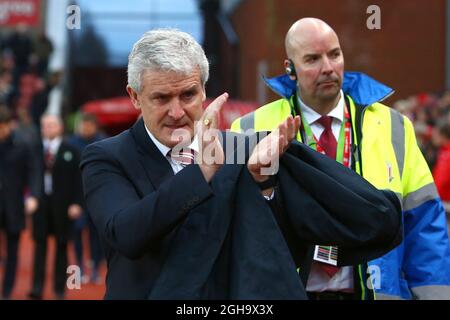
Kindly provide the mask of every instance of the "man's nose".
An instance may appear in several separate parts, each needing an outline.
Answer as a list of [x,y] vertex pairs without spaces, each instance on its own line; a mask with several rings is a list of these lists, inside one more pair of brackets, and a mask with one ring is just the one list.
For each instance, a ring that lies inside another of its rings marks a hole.
[[326,55],[323,59],[322,69],[322,73],[327,74],[331,74],[333,71],[333,69],[330,61],[328,57]]
[[174,99],[171,104],[169,108],[169,112],[168,115],[172,118],[176,120],[181,119],[185,114],[185,112],[182,104],[179,99]]

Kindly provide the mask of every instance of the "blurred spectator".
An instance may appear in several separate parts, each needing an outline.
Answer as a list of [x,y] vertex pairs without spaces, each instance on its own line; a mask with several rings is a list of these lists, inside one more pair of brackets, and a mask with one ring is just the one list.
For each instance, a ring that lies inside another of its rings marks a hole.
[[14,58],[15,65],[14,70],[14,86],[17,88],[21,75],[28,71],[30,58],[33,49],[31,37],[28,33],[28,27],[23,24],[18,24],[14,32],[10,36],[6,44],[6,46],[11,52]]
[[[0,33],[0,53],[4,51],[6,47],[6,39],[5,35],[1,32]],[[1,56],[0,58],[1,60]]]
[[34,56],[37,60],[36,62],[37,74],[41,77],[46,76],[48,68],[49,57],[53,51],[53,46],[51,42],[48,38],[43,31],[40,31],[37,36],[34,42]]
[[[41,192],[42,185],[40,167],[38,158],[30,149],[28,145],[13,130],[12,116],[9,110],[4,107],[0,107],[0,229],[4,230],[6,234],[6,248],[7,255],[3,281],[2,295],[4,299],[9,299],[15,283],[17,264],[17,259],[18,249],[21,232],[25,227],[25,213],[32,214],[39,207],[38,198]],[[29,191],[24,203],[24,191],[27,187]]]
[[67,259],[67,246],[71,233],[72,221],[80,217],[82,210],[81,206],[82,200],[81,179],[78,167],[79,157],[77,150],[63,140],[63,122],[58,116],[48,114],[43,116],[41,126],[43,142],[43,161],[45,165],[44,184],[44,191],[41,197],[41,205],[39,209],[33,216],[33,238],[35,243],[34,262],[34,274],[32,290],[28,296],[33,299],[41,299],[45,280],[46,266],[47,240],[50,235],[55,235],[56,251],[56,256],[54,260],[54,291],[56,298],[61,299],[65,298]]
[[394,108],[409,118],[413,123],[417,138],[418,143],[425,157],[430,168],[434,167],[436,162],[437,150],[436,146],[432,142],[433,132],[437,125],[442,121],[450,121],[450,91],[442,93],[442,96],[429,94],[419,94],[404,100],[400,100],[393,104]]
[[447,221],[450,227],[450,157],[450,123],[446,121],[437,126],[434,132],[433,139],[433,143],[439,148],[437,158],[436,164],[433,171],[433,174],[438,192],[443,202],[447,215]]
[[11,52],[4,48],[2,52],[0,63],[0,70],[5,71],[6,71],[12,74],[14,70],[14,65],[15,65],[14,61],[14,57],[13,57]]
[[8,106],[11,106],[13,102],[14,92],[13,82],[12,75],[11,73],[5,70],[1,71],[0,72],[0,104],[4,104]]
[[56,114],[61,114],[62,105],[63,99],[63,80],[62,82],[63,72],[61,71],[55,71],[49,75],[47,85],[47,89],[49,89],[48,96],[48,105],[46,111],[47,113]]
[[47,109],[48,105],[48,97],[51,90],[54,85],[54,79],[50,76],[46,82],[43,78],[37,78],[34,84],[34,89],[30,104],[30,110],[32,121],[36,127],[40,130],[40,119]]
[[[100,265],[103,260],[103,253],[97,231],[87,211],[85,203],[83,203],[83,215],[74,222],[74,243],[77,262],[81,269],[83,282],[89,281],[89,278],[84,271],[83,252],[83,244],[82,237],[83,231],[87,225],[89,233],[90,256],[92,260],[92,268],[90,281],[94,283],[99,283],[101,280],[99,276],[99,271]],[[97,119],[94,114],[82,114],[80,119],[76,127],[76,133],[68,140],[78,151],[80,155],[85,147],[90,144],[103,139],[107,136],[99,131],[99,127]]]
[[4,265],[3,264],[4,258],[4,250],[3,246],[5,241],[4,242],[3,235],[3,234],[0,230],[0,266]]
[[41,142],[39,130],[35,125],[32,120],[31,116],[27,108],[23,107],[21,108],[17,108],[17,112],[16,112],[18,120],[16,124],[16,130],[17,134],[21,136],[30,146],[32,151],[36,154],[40,153],[41,146]]

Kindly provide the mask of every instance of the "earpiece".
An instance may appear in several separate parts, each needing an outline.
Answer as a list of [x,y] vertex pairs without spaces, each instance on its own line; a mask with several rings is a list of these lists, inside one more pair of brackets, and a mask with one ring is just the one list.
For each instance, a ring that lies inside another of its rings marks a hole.
[[296,73],[295,69],[294,64],[291,59],[288,59],[289,63],[289,64],[286,68],[285,70],[287,75],[291,76],[295,76],[296,78]]

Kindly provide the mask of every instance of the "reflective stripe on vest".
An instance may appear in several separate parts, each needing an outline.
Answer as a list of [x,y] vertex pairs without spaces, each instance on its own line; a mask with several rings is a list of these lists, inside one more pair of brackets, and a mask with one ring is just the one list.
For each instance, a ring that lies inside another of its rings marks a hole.
[[430,183],[422,187],[415,191],[410,193],[404,197],[403,202],[403,210],[406,211],[413,209],[419,205],[422,204],[427,201],[438,198],[439,196],[436,187],[434,183]]
[[255,126],[255,113],[253,112],[250,113],[244,116],[240,119],[240,127],[243,133],[244,132],[248,130],[253,130]]
[[391,141],[396,156],[398,168],[400,175],[400,179],[402,178],[403,174],[405,154],[405,137],[404,118],[400,113],[396,111],[391,108],[390,110],[391,120],[391,129],[392,135],[391,133],[392,141]]

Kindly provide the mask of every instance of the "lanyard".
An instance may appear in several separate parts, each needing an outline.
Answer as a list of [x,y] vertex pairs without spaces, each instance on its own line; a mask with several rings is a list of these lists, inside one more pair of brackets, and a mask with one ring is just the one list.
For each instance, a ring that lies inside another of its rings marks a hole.
[[[351,129],[350,116],[346,104],[344,104],[344,120],[340,132],[337,147],[336,157],[336,161],[342,164],[347,167],[351,166],[350,165],[350,135]],[[319,152],[324,153],[323,149],[318,142],[318,139],[314,135],[302,112],[300,112],[302,121],[301,122],[301,129],[306,133],[306,139],[305,143],[310,147]]]

